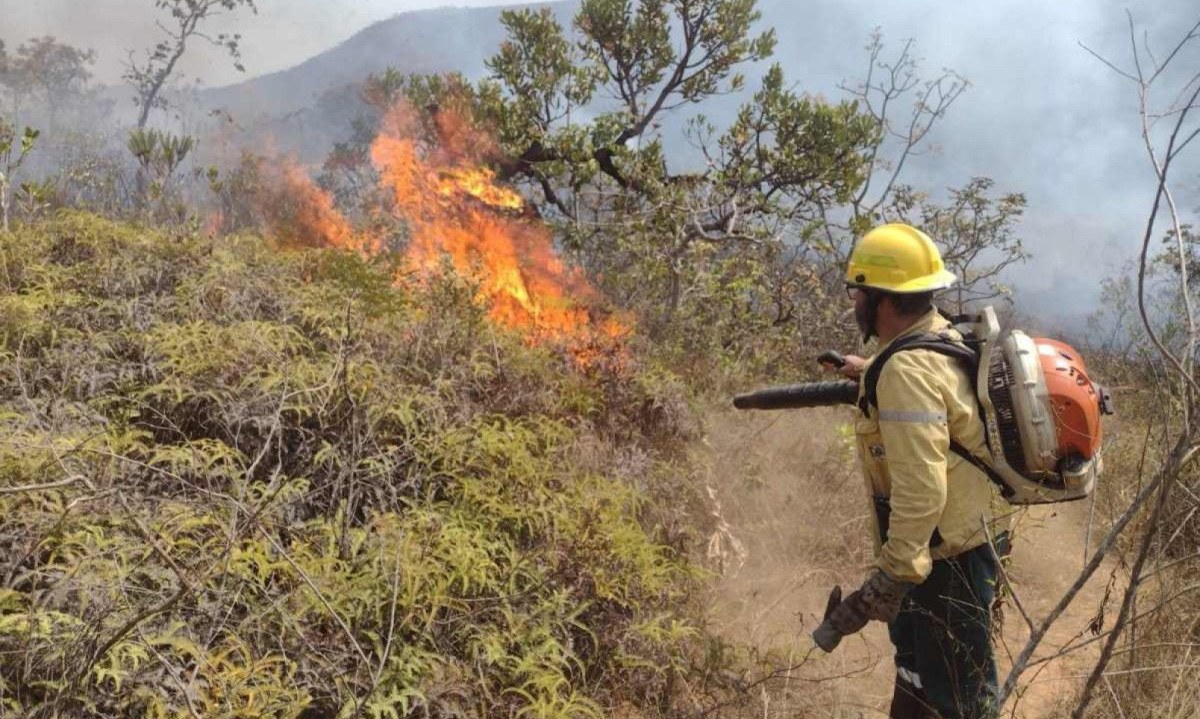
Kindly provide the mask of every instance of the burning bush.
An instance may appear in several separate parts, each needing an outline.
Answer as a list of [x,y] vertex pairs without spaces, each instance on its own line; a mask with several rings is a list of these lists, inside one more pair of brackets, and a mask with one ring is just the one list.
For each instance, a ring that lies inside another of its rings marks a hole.
[[612,316],[581,271],[564,263],[555,250],[551,228],[526,213],[524,200],[517,192],[499,184],[486,164],[492,149],[488,134],[449,110],[434,115],[431,128],[419,127],[421,118],[400,102],[390,109],[368,151],[379,186],[370,194],[380,199],[372,221],[352,222],[335,207],[334,196],[310,180],[304,169],[290,162],[272,163],[251,195],[262,225],[279,244],[290,247],[332,247],[354,251],[369,259],[400,251],[406,262],[397,269],[396,281],[412,287],[447,268],[475,284],[477,298],[494,320],[507,327],[518,328],[530,342],[550,342],[567,348],[584,364],[620,351],[613,341],[628,333],[626,324]]

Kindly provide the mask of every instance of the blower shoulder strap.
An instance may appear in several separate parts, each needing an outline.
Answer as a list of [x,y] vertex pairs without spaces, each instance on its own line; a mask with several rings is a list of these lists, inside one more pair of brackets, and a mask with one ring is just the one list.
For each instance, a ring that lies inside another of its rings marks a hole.
[[960,360],[970,371],[972,384],[975,383],[974,369],[978,359],[978,353],[967,345],[957,342],[948,336],[934,333],[923,333],[901,337],[894,341],[877,357],[872,361],[863,378],[864,390],[858,403],[860,410],[867,415],[870,407],[878,407],[877,396],[877,384],[884,365],[895,353],[908,350],[925,349]]
[[[871,407],[877,408],[877,386],[880,374],[887,360],[897,352],[920,349],[924,349],[957,359],[966,366],[974,390],[979,353],[968,344],[973,344],[969,339],[961,343],[945,335],[933,333],[923,333],[901,337],[888,346],[869,366],[863,378],[863,393],[857,404],[864,415],[868,414]],[[971,453],[957,441],[951,438],[950,450],[986,474],[991,481],[998,486],[1002,494],[1006,499],[1013,495],[1013,490],[991,466]]]

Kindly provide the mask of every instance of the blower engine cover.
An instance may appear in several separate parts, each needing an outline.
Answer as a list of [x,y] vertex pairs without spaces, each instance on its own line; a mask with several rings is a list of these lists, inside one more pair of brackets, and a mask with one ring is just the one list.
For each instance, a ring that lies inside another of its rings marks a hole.
[[1092,491],[1101,469],[1101,413],[1111,413],[1111,400],[1105,390],[1091,381],[1082,358],[1074,348],[1055,339],[1031,337],[1017,329],[1001,335],[992,308],[987,308],[976,331],[985,341],[980,366],[979,395],[993,452],[993,467],[1015,493],[1008,501],[1018,505],[1082,499]]
[[1090,380],[1083,360],[1071,346],[1052,339],[1038,338],[1036,340],[1046,384],[1049,391],[1049,400],[1059,433],[1059,454],[1065,457],[1076,455],[1089,460],[1098,454],[1101,446],[1102,430],[1100,415],[1106,402],[1103,390]]

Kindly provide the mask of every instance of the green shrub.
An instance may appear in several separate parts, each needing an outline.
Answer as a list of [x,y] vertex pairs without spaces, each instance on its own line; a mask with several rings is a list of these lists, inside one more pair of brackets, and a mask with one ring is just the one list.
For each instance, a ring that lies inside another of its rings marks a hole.
[[334,251],[281,252],[252,237],[215,240],[166,235],[81,214],[67,214],[9,235],[0,251],[0,424],[0,487],[45,487],[1,493],[0,715],[203,717],[599,716],[618,703],[665,697],[693,630],[688,600],[698,574],[685,559],[681,530],[645,501],[657,492],[678,492],[684,442],[696,428],[680,382],[664,371],[639,369],[638,360],[579,368],[563,348],[537,346],[490,323],[470,284],[451,276],[400,289],[388,258],[370,262]]

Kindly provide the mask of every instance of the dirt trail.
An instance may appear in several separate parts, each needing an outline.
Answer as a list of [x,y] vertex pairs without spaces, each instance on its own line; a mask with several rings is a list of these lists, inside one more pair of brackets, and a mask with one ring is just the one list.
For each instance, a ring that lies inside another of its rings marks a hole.
[[[709,487],[723,529],[709,547],[726,574],[712,588],[713,627],[728,638],[775,651],[799,664],[812,644],[808,638],[833,584],[857,588],[871,560],[865,492],[852,447],[851,411],[830,409],[771,413],[713,412],[706,450],[713,459]],[[862,634],[849,639],[831,656],[815,650],[776,696],[766,697],[760,716],[885,717],[894,671],[885,626],[873,622]],[[1085,502],[1029,510],[1019,524],[1010,575],[1023,605],[1035,622],[1046,615],[1082,567],[1089,505]],[[1025,675],[1014,716],[1038,719],[1062,716],[1061,702],[1069,702],[1095,652],[1086,650],[1045,663]],[[1102,568],[1051,631],[1037,656],[1048,656],[1075,637],[1089,637],[1088,628],[1103,602],[1110,570]],[[1030,633],[1027,625],[1010,600],[997,653],[1002,680]],[[1005,715],[1014,717],[1011,700]]]

